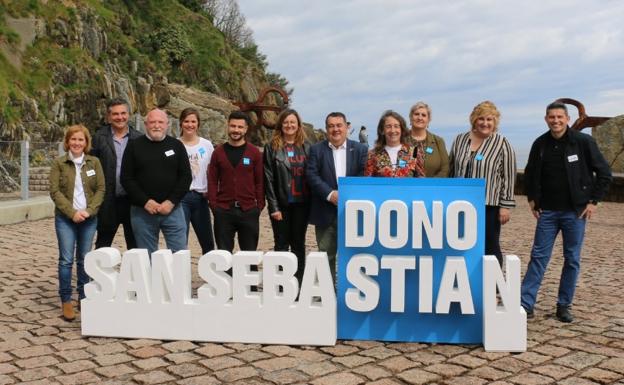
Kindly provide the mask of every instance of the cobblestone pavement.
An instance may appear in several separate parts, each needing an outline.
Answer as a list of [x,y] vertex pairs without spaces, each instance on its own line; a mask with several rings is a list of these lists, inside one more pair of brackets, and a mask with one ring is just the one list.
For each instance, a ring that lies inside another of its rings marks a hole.
[[[79,321],[66,322],[61,319],[57,288],[57,249],[52,219],[0,227],[0,384],[22,383],[43,384],[78,384],[99,382],[111,384],[283,384],[300,383],[349,385],[354,384],[421,384],[425,383],[468,384],[496,383],[501,384],[624,384],[624,271],[621,267],[624,254],[624,204],[605,203],[588,226],[574,312],[576,319],[572,324],[561,324],[553,317],[561,258],[561,243],[557,243],[536,309],[536,319],[529,320],[528,351],[522,354],[486,353],[481,346],[407,343],[386,343],[370,341],[339,341],[335,347],[321,347],[242,344],[221,344],[137,339],[81,338]],[[513,211],[511,222],[503,228],[503,249],[521,256],[525,269],[531,244],[535,221],[530,215],[524,199],[519,197],[520,206]],[[260,250],[270,250],[272,237],[266,214],[264,214]],[[192,240],[193,255],[198,255],[197,242]],[[310,230],[309,245],[314,247],[313,234]],[[121,237],[117,236],[116,243],[121,248]]]

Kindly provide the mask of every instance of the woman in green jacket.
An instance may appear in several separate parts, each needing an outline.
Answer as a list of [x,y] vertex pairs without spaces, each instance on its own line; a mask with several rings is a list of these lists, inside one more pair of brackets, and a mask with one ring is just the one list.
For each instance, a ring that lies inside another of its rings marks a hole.
[[414,157],[418,159],[421,164],[424,163],[425,173],[425,177],[440,177],[444,178],[448,177],[449,169],[449,159],[444,140],[440,137],[430,132],[428,128],[431,118],[431,109],[425,102],[418,102],[411,107],[409,115],[411,126],[411,144],[416,147]]
[[75,255],[77,270],[77,288],[80,300],[84,298],[84,285],[90,280],[84,269],[84,256],[91,249],[97,225],[97,212],[103,200],[105,191],[105,182],[102,168],[98,158],[86,154],[90,151],[91,143],[91,137],[87,128],[82,125],[74,125],[67,129],[64,139],[64,148],[67,153],[55,159],[50,170],[50,195],[55,204],[55,226],[59,249],[59,262],[58,266],[59,284],[59,293],[62,304],[62,313],[64,318],[69,321],[74,319],[75,315],[71,298],[72,290],[71,283],[72,269]]

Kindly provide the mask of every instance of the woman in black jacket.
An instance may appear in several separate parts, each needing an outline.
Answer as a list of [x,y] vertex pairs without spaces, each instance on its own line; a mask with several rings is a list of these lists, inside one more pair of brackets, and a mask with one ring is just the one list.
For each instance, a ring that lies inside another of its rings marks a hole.
[[305,241],[310,207],[309,200],[309,190],[306,182],[305,171],[310,145],[306,139],[299,114],[294,109],[287,109],[279,114],[271,141],[264,148],[264,160],[265,192],[274,235],[274,251],[286,251],[291,250],[298,258],[298,267],[296,276],[300,284],[305,264]]

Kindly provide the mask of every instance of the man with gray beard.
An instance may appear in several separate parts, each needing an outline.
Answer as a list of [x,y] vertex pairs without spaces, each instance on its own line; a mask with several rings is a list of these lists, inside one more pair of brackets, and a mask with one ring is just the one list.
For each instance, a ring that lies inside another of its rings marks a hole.
[[188,157],[184,145],[179,141],[167,135],[168,118],[165,112],[157,108],[148,113],[145,121],[146,135],[129,142],[123,157],[121,172],[121,182],[130,197],[132,226],[138,248],[146,248],[150,254],[158,249],[159,231],[162,231],[168,248],[175,252],[187,248],[186,223],[183,211],[179,203],[189,188],[192,178]]

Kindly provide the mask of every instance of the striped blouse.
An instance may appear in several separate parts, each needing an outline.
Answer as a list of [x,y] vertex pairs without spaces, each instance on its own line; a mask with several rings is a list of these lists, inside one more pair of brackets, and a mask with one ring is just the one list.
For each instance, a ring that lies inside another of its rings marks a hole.
[[507,208],[515,207],[514,188],[516,173],[516,163],[514,150],[507,140],[501,135],[494,133],[486,138],[475,153],[471,155],[470,146],[470,131],[457,136],[452,145],[449,155],[450,170],[449,177],[458,177],[484,178],[486,182],[486,205],[503,207]]

